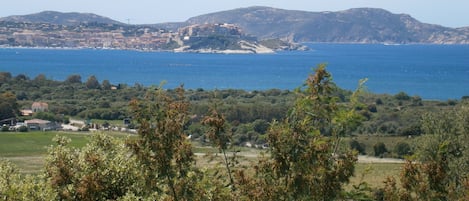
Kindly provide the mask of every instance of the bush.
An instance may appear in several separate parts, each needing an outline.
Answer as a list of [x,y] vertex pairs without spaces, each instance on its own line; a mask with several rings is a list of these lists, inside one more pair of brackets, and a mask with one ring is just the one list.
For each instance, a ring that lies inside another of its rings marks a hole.
[[27,132],[28,131],[28,127],[27,127],[23,125],[24,126],[20,126],[18,129],[19,132]]
[[383,103],[382,99],[378,98],[379,99],[376,99],[375,103],[378,105],[382,105]]
[[395,99],[400,100],[410,100],[411,98],[409,95],[404,92],[400,92],[394,96]]
[[258,133],[263,134],[265,134],[269,127],[269,123],[265,120],[262,119],[258,119],[256,120],[252,123],[253,127],[253,130]]
[[9,130],[9,126],[5,125],[3,127],[2,125],[1,131],[4,132],[10,131]]
[[362,143],[360,143],[356,140],[351,140],[349,144],[350,144],[350,148],[359,152],[359,153],[363,155],[366,154],[365,149],[365,145]]
[[401,135],[405,136],[409,136],[418,135],[422,134],[422,130],[420,125],[419,124],[416,124],[406,127],[402,130]]
[[405,142],[399,142],[395,145],[394,150],[394,152],[399,156],[397,157],[402,158],[407,155],[411,155],[412,153],[411,148],[409,144]]
[[380,142],[376,143],[373,147],[374,151],[374,156],[379,157],[383,157],[383,156],[387,151],[387,149],[384,143]]
[[373,105],[368,105],[368,111],[374,113],[378,112],[377,107],[375,104],[371,104]]

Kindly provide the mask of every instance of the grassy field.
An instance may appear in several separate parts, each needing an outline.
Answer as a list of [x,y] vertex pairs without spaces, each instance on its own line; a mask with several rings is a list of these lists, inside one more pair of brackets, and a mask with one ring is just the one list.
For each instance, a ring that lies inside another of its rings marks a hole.
[[71,145],[75,147],[81,147],[85,145],[89,139],[85,138],[91,134],[89,133],[77,133],[55,132],[44,132],[41,131],[37,132],[27,132],[23,133],[15,132],[1,132],[0,135],[0,157],[16,157],[37,156],[41,156],[47,153],[47,147],[53,144],[52,140],[56,135],[65,136],[72,140]]
[[44,163],[44,158],[47,153],[47,148],[54,143],[52,139],[57,135],[69,137],[72,140],[71,145],[78,148],[84,146],[88,141],[87,137],[91,133],[78,133],[56,132],[45,132],[39,131],[37,132],[27,132],[23,133],[13,132],[0,132],[0,159],[5,159],[10,161],[19,167],[21,172],[26,173],[35,173],[40,171]]
[[403,164],[393,163],[357,163],[355,176],[352,178],[348,187],[350,188],[354,185],[358,185],[362,181],[366,182],[373,187],[384,187],[384,182],[387,176],[393,176],[399,182],[399,176],[401,168]]
[[[71,145],[77,148],[83,147],[88,141],[89,137],[92,133],[86,132],[34,132],[20,133],[0,132],[0,159],[5,159],[9,160],[18,166],[23,173],[36,173],[41,171],[47,151],[47,147],[54,144],[52,140],[56,135],[65,136],[72,140]],[[383,182],[387,176],[394,176],[397,180],[402,164],[384,163],[358,163],[356,166],[356,176],[352,178],[350,183],[346,188],[352,188],[352,186],[364,181],[374,187],[383,187]],[[197,143],[194,143],[194,152],[198,153],[197,161],[198,166],[213,165],[218,162],[211,161],[206,157],[199,154],[201,153],[217,153],[217,149],[211,147],[201,146]],[[244,148],[239,148],[242,154],[239,158],[242,166],[248,165],[257,161],[256,157],[260,152],[260,150]],[[121,137],[129,135],[120,133],[110,133],[111,135]],[[373,142],[384,140],[382,139],[368,139]],[[397,141],[402,140],[402,138],[396,138],[391,141]]]

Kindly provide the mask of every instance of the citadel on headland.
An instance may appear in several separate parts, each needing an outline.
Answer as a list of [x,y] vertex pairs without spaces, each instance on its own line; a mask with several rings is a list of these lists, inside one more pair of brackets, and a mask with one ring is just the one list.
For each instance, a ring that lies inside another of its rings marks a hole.
[[82,23],[78,25],[62,25],[43,23],[23,23],[2,21],[0,24],[0,45],[8,47],[38,47],[61,48],[81,48],[124,49],[150,51],[205,52],[221,52],[228,51],[231,53],[272,53],[276,49],[291,49],[297,46],[284,42],[284,46],[266,47],[254,37],[244,34],[240,28],[231,24],[215,24],[193,25],[181,28],[178,32],[174,32],[149,26],[140,26],[98,23],[94,22],[90,23]]

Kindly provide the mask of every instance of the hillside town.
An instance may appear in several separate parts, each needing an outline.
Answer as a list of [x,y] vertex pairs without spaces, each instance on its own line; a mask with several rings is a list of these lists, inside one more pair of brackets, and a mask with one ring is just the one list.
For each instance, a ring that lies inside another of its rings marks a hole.
[[163,46],[173,41],[178,41],[178,34],[163,30],[150,27],[137,27],[124,25],[108,24],[90,23],[73,26],[59,25],[44,23],[26,23],[6,22],[4,21],[0,23],[0,45],[16,47],[40,47],[63,48],[92,48],[115,49],[127,49],[150,50],[154,50],[167,49]]
[[194,51],[209,52],[212,50],[222,51],[227,50],[247,50],[246,53],[272,53],[273,49],[260,45],[256,37],[250,36],[244,33],[238,26],[231,24],[213,24],[193,25],[181,28],[175,32],[150,26],[142,26],[99,23],[95,22],[85,23],[81,23],[77,25],[63,25],[44,23],[24,23],[5,21],[0,21],[0,46],[5,47],[27,47],[50,48],[84,48],[107,49],[119,49],[149,51]]

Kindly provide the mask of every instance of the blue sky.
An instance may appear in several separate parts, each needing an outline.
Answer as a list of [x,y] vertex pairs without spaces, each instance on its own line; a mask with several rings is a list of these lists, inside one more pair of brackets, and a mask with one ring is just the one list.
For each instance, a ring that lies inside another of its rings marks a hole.
[[188,1],[172,0],[167,0],[163,1],[159,0],[4,0],[1,5],[0,10],[0,16],[21,15],[35,13],[46,10],[66,12],[87,12],[105,16],[119,21],[126,22],[128,18],[132,24],[172,22],[183,21],[191,17],[212,12],[220,11],[243,7],[256,6],[267,6],[286,9],[312,11],[333,11],[344,10],[350,8],[365,7],[382,8],[390,11],[394,13],[406,13],[425,23],[438,24],[450,27],[456,27],[469,26],[469,0],[449,0],[445,1],[441,0],[228,0],[192,0]]

